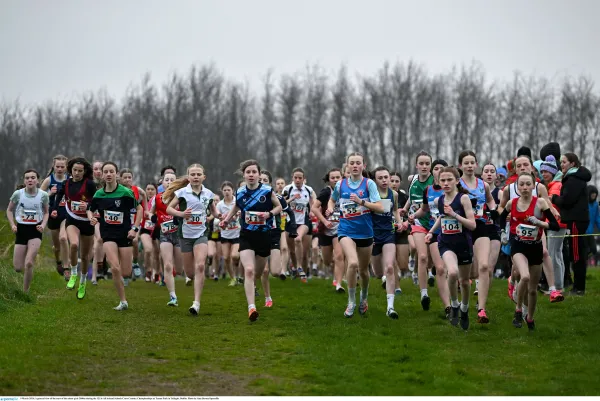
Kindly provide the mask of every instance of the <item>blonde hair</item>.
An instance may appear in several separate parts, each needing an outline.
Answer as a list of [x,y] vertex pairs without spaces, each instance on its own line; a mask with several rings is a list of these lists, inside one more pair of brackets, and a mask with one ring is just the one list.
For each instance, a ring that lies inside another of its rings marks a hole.
[[[169,203],[173,199],[175,191],[185,187],[190,183],[188,176],[188,174],[177,179],[170,184],[165,190],[163,194],[162,193],[162,198],[164,203]],[[189,170],[193,168],[198,168],[202,169],[204,175],[205,171],[204,167],[201,164],[195,163],[190,165],[187,169],[187,173],[189,174]]]

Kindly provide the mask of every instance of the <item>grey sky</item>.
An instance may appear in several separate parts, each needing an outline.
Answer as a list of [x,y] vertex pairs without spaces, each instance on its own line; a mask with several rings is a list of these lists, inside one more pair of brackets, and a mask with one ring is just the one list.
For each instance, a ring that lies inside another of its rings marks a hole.
[[0,0],[0,99],[11,100],[19,97],[25,103],[71,97],[75,94],[104,87],[120,99],[129,83],[139,81],[144,72],[151,71],[153,83],[162,83],[171,71],[186,72],[193,63],[202,64],[212,61],[229,77],[259,85],[261,78],[271,66],[277,74],[301,71],[307,63],[318,63],[331,73],[345,62],[351,73],[370,73],[382,66],[384,61],[407,61],[412,58],[434,73],[449,71],[452,65],[480,60],[491,79],[509,79],[515,69],[548,77],[585,73],[600,83],[600,55],[596,43],[600,35],[600,1],[589,0],[473,1],[393,1],[319,0],[288,1],[280,0],[194,1],[116,0],[98,1],[76,0]]

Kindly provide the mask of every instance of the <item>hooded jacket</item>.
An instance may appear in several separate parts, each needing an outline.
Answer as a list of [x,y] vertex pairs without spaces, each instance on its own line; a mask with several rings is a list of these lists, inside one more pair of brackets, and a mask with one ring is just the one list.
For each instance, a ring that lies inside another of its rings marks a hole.
[[562,181],[562,187],[559,195],[554,195],[551,202],[560,208],[561,221],[564,223],[579,222],[590,222],[587,189],[587,184],[591,179],[591,172],[584,166],[577,168],[575,172],[570,172],[563,176]]
[[[600,230],[600,212],[597,197],[598,193],[598,189],[592,185],[587,186],[588,199],[589,213],[589,218],[590,222],[586,231],[586,234],[593,234],[595,229],[596,228]],[[596,194],[596,198],[592,200],[590,195],[594,193]]]

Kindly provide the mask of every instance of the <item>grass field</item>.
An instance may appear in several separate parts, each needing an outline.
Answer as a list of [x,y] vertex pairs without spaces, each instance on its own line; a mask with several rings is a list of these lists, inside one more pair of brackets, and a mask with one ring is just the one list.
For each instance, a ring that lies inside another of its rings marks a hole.
[[86,298],[78,302],[74,292],[65,290],[65,282],[52,268],[49,237],[45,237],[43,253],[38,259],[30,296],[20,293],[21,276],[12,271],[12,235],[2,215],[0,227],[0,395],[426,395],[596,395],[600,393],[599,311],[600,272],[590,271],[589,290],[584,298],[568,297],[562,304],[550,304],[546,296],[541,298],[536,331],[530,334],[526,327],[518,330],[511,326],[513,304],[506,296],[506,281],[495,281],[488,309],[491,323],[484,327],[474,323],[475,313],[471,311],[471,329],[467,332],[450,326],[443,318],[437,291],[432,291],[432,308],[428,313],[421,310],[417,289],[408,279],[401,282],[404,294],[395,300],[400,319],[392,322],[385,315],[385,294],[377,281],[370,287],[370,309],[366,317],[343,318],[346,296],[336,294],[329,282],[316,279],[304,285],[298,281],[271,279],[275,308],[265,311],[263,296],[258,299],[260,319],[251,325],[248,321],[243,287],[228,288],[226,282],[206,282],[199,318],[193,318],[186,312],[192,301],[192,288],[177,280],[180,307],[167,308],[168,294],[165,288],[139,281],[131,284],[127,291],[130,309],[122,313],[111,309],[119,303],[111,281],[102,281],[98,287],[90,286]]

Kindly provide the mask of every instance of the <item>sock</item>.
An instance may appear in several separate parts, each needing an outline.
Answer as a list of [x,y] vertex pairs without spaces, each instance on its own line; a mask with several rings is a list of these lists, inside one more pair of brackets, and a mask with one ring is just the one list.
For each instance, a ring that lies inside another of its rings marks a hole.
[[170,295],[170,297],[174,298],[178,298],[176,296],[176,293],[173,291],[169,293]]
[[86,283],[87,279],[87,274],[82,274],[80,280],[81,283]]
[[469,305],[467,303],[466,305],[461,303],[460,306],[460,310],[463,312],[467,312],[468,310]]
[[252,309],[256,309],[256,308],[255,304],[249,304],[248,307],[248,311],[250,311]]
[[479,280],[476,279],[475,282],[475,289],[478,289],[478,286]]
[[393,294],[387,294],[387,308],[389,309],[393,309],[394,307],[394,301],[395,295]]
[[430,270],[428,273],[428,276],[429,278],[434,277],[434,276]]
[[453,299],[455,300],[451,300],[451,306],[454,308],[458,308],[460,305],[458,301],[458,299]]
[[355,304],[356,302],[356,287],[352,288],[349,287],[348,290],[349,298],[349,303]]
[[360,298],[361,301],[366,300],[368,296],[368,287],[365,288],[361,287]]
[[269,297],[267,297],[266,296],[265,301],[272,301],[272,299],[269,295]]
[[422,298],[426,296],[428,296],[428,290],[426,289],[421,289],[420,291],[421,295],[421,299]]
[[549,289],[550,292],[556,291],[556,287],[554,286],[550,286]]
[[78,272],[78,268],[76,264],[75,266],[71,266],[71,276],[77,276]]
[[193,306],[196,306],[199,310],[200,304],[200,303],[196,301],[193,301]]

